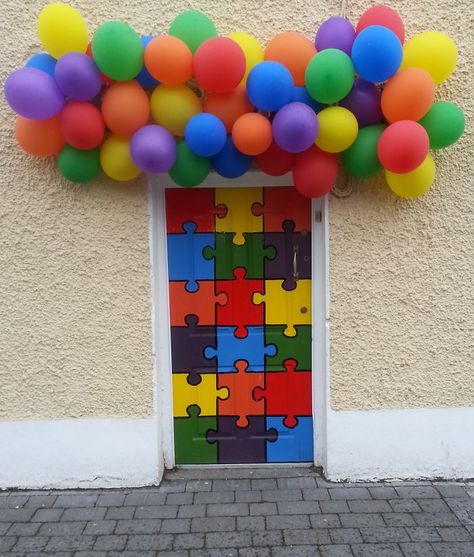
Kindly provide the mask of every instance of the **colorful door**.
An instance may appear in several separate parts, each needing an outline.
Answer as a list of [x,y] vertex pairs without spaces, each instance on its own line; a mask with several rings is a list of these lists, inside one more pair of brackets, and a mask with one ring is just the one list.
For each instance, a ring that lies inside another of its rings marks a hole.
[[166,202],[174,418],[175,464],[313,462],[312,380],[311,362],[311,202],[299,195],[293,187],[267,187],[263,188],[166,189]]

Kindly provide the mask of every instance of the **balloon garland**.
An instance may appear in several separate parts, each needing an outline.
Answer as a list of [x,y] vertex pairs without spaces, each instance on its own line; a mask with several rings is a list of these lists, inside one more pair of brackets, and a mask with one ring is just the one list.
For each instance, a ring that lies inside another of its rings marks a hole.
[[46,52],[32,56],[24,67],[10,74],[3,89],[9,106],[18,114],[15,129],[17,141],[26,152],[39,157],[57,156],[57,168],[66,179],[80,184],[92,180],[102,171],[116,181],[132,180],[142,172],[152,174],[169,173],[172,180],[184,188],[199,185],[212,169],[226,178],[239,178],[254,164],[271,177],[292,171],[294,185],[303,196],[318,197],[326,194],[335,186],[340,164],[348,174],[362,180],[384,172],[389,187],[398,196],[409,198],[425,194],[435,179],[435,163],[429,151],[447,147],[457,141],[464,131],[464,114],[452,103],[435,101],[435,86],[449,78],[457,63],[457,48],[452,40],[442,32],[426,31],[406,41],[403,21],[393,9],[380,5],[367,9],[355,26],[345,17],[331,17],[318,28],[314,42],[297,32],[280,33],[263,49],[254,36],[241,32],[219,37],[212,21],[198,11],[184,11],[173,20],[168,35],[140,37],[127,23],[111,20],[98,27],[90,44],[87,28],[80,14],[68,4],[54,3],[44,6],[38,18],[38,36]]

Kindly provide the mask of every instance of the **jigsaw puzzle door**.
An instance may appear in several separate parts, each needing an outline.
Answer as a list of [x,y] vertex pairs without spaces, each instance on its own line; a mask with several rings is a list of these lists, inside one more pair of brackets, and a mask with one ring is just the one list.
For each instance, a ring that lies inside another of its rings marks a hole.
[[313,462],[312,376],[311,363],[311,201],[300,196],[293,187],[227,188],[166,189],[167,243],[170,305],[175,464],[221,464],[300,462]]

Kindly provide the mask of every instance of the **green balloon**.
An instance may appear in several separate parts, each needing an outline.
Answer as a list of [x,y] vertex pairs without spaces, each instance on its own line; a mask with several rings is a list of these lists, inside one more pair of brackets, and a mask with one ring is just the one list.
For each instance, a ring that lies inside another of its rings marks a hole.
[[57,166],[62,175],[67,179],[73,182],[80,183],[84,183],[92,180],[100,173],[100,164],[99,149],[97,148],[90,150],[79,150],[67,144],[58,155]]
[[331,104],[337,102],[345,97],[351,91],[355,77],[355,71],[350,57],[342,51],[337,49],[326,49],[317,53],[310,61],[307,66],[305,76],[305,83],[308,91],[312,98],[321,103],[326,104]]
[[169,29],[169,34],[178,38],[185,42],[193,54],[204,41],[217,36],[217,31],[212,21],[201,12],[191,10],[180,13],[172,22]]
[[454,104],[447,102],[440,101],[434,103],[428,112],[419,122],[425,129],[429,137],[430,145],[430,149],[441,149],[453,144],[460,138],[464,130],[465,124],[465,118],[463,112]]
[[198,156],[191,151],[184,140],[180,140],[177,144],[177,151],[176,162],[169,172],[170,176],[176,184],[185,187],[193,187],[202,183],[209,173],[211,168],[210,159]]
[[102,72],[114,80],[123,81],[131,80],[139,73],[143,66],[143,59],[144,49],[139,36],[129,25],[120,21],[109,21],[99,27],[95,33],[92,42],[92,49],[93,57],[97,65]]
[[345,170],[351,175],[358,178],[370,178],[380,173],[383,169],[377,155],[377,145],[383,130],[387,127],[383,124],[378,124],[360,129],[354,143],[345,151],[341,155],[342,164]]

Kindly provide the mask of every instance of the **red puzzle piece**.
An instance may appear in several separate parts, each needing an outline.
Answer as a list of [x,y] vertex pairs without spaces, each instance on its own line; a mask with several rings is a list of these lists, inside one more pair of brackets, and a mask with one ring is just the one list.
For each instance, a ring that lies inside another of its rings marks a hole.
[[266,399],[266,416],[285,416],[283,423],[286,427],[291,428],[295,427],[298,422],[296,416],[312,416],[312,375],[311,371],[294,371],[297,364],[296,360],[289,359],[284,361],[286,372],[270,372],[265,374],[265,379],[266,385],[264,389],[257,387],[254,394],[256,400]]
[[235,279],[229,280],[216,280],[216,291],[219,295],[224,292],[227,296],[227,302],[225,305],[217,306],[217,325],[222,326],[236,326],[235,336],[239,338],[243,338],[247,336],[248,332],[246,327],[256,325],[264,325],[264,304],[256,305],[252,302],[254,292],[264,293],[264,279],[245,279],[246,273],[246,269],[242,267],[237,267],[233,272]]
[[239,416],[235,424],[239,427],[244,428],[248,426],[248,416],[264,416],[265,406],[263,399],[258,401],[253,398],[253,393],[255,389],[264,387],[264,373],[246,372],[249,363],[244,360],[239,360],[234,363],[238,373],[217,373],[217,380],[218,388],[227,387],[229,391],[229,396],[226,400],[218,399],[218,416]]
[[214,202],[214,190],[211,188],[193,189],[187,188],[175,188],[166,190],[167,224],[167,233],[184,233],[183,227],[183,223],[191,221],[197,225],[196,232],[215,232],[215,219],[216,215],[220,217],[225,214],[226,207],[215,207]]
[[186,281],[170,281],[169,286],[171,326],[186,326],[185,316],[192,314],[197,316],[199,321],[199,326],[216,324],[216,305],[226,304],[227,296],[222,292],[216,295],[214,289],[214,281],[197,281],[198,289],[194,292],[189,292],[186,288]]
[[295,222],[294,232],[311,231],[311,200],[302,196],[296,191],[294,187],[265,187],[263,191],[264,200],[263,207],[256,204],[251,208],[254,215],[264,215],[264,232],[284,232],[283,223],[286,220],[290,220]]

